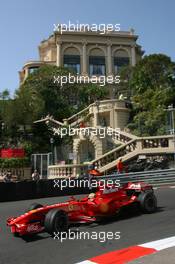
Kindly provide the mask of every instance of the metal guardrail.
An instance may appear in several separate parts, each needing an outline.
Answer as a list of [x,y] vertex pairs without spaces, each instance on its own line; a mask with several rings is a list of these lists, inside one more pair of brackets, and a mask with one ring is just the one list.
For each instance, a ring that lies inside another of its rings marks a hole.
[[167,169],[165,170],[158,170],[146,171],[136,172],[117,174],[117,173],[109,175],[103,176],[98,177],[98,179],[109,180],[107,179],[116,180],[120,180],[120,182],[121,184],[129,182],[129,181],[134,182],[146,182],[152,184],[153,186],[170,185],[175,185],[175,169]]

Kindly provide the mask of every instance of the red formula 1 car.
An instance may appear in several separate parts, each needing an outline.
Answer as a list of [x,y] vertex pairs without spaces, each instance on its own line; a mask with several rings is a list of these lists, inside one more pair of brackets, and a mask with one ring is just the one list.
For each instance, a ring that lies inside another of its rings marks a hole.
[[152,213],[156,211],[157,205],[157,201],[155,196],[151,185],[143,183],[132,183],[130,182],[119,188],[113,185],[110,188],[106,186],[103,188],[99,187],[96,193],[92,193],[88,196],[80,200],[78,200],[72,197],[69,201],[59,203],[52,205],[48,205],[44,206],[35,203],[31,205],[27,212],[20,216],[16,217],[12,217],[7,220],[7,225],[10,226],[12,233],[17,236],[20,236],[37,233],[45,231],[53,235],[53,234],[67,231],[70,224],[75,223],[91,223],[100,219],[107,217],[111,217],[116,215],[124,208],[129,207],[134,204],[138,205],[141,210],[146,213]]

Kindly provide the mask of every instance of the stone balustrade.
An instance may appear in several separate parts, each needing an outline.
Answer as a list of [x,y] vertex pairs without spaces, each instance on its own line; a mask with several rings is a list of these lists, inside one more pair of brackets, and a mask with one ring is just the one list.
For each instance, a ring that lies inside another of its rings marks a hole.
[[143,138],[141,142],[142,142],[142,147],[143,149],[148,148],[162,148],[169,147],[171,145],[171,141],[169,140],[172,138],[165,137],[161,138],[163,137],[158,137],[154,138]]
[[132,140],[132,139],[136,139],[137,137],[131,134],[127,133],[123,131],[110,128],[112,133],[111,134],[112,139],[115,140],[119,141],[120,142],[125,144]]
[[68,165],[52,165],[48,167],[48,178],[72,178],[77,177],[81,175],[82,175],[87,172],[87,165],[81,164],[70,164]]
[[118,158],[122,157],[131,152],[135,151],[137,147],[137,143],[136,139],[129,141],[127,144],[120,146],[113,150],[103,155],[98,159],[93,160],[92,163],[96,164],[96,165],[99,169],[104,166],[105,166],[113,161],[117,160]]

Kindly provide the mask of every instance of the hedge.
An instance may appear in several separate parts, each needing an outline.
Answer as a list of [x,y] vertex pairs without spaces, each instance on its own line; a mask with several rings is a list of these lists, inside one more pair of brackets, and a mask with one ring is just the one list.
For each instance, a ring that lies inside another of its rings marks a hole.
[[26,158],[0,158],[0,168],[16,168],[25,167],[29,166],[30,163],[29,158],[25,157]]

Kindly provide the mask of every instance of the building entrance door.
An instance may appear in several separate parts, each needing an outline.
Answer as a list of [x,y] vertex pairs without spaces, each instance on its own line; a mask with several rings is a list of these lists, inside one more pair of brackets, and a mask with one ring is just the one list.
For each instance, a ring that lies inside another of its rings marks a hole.
[[40,153],[38,154],[32,154],[31,159],[32,169],[32,173],[35,170],[37,170],[40,175],[40,178],[43,179],[47,179],[48,173],[48,166],[52,164],[52,153]]

